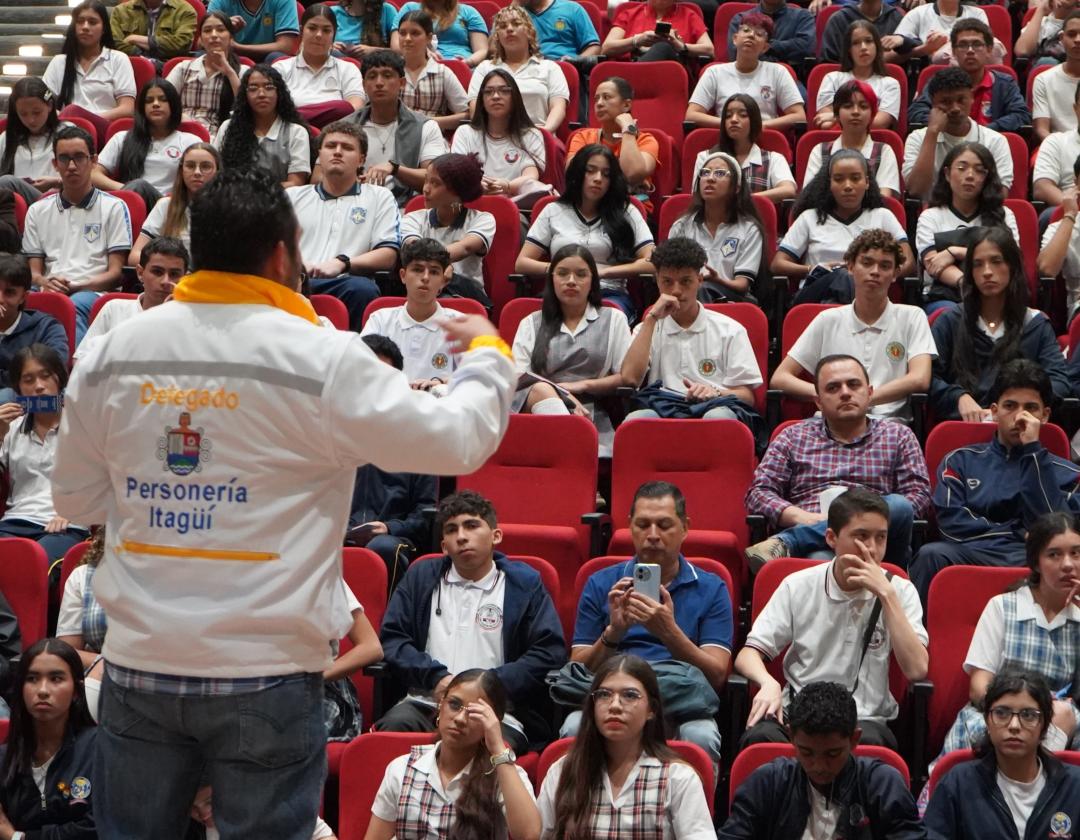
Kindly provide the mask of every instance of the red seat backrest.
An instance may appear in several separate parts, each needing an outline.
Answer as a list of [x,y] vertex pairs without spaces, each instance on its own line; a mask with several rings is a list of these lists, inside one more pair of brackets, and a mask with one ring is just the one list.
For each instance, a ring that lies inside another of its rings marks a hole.
[[927,677],[935,685],[928,704],[927,755],[937,755],[958,712],[969,700],[970,679],[962,667],[977,623],[990,599],[1002,593],[1013,583],[1028,573],[1027,567],[949,566],[938,572],[931,581],[927,602],[926,625],[929,638],[929,665]]
[[[682,123],[689,95],[689,82],[686,70],[680,62],[666,61],[639,63],[621,61],[609,61],[598,64],[591,72],[589,79],[590,102],[594,99],[597,86],[602,82],[614,76],[625,78],[635,90],[634,114],[640,127],[644,129],[660,129],[668,133],[676,145],[683,141]],[[590,113],[589,125],[598,126],[594,112]]]
[[[756,769],[779,758],[796,758],[795,747],[789,743],[762,743],[748,746],[737,754],[731,769],[729,785],[729,808],[735,797],[737,790]],[[904,759],[894,751],[885,747],[859,744],[855,749],[854,754],[859,757],[877,759],[896,769],[903,779],[905,787],[910,787],[910,772]]]
[[130,131],[134,124],[133,118],[129,117],[115,118],[109,125],[104,141],[107,144],[111,138],[121,131]]
[[371,816],[371,809],[388,764],[396,757],[408,754],[413,746],[434,743],[434,733],[367,732],[357,737],[346,747],[342,758],[339,779],[339,824],[338,837],[342,840],[364,840]]
[[[701,779],[710,814],[715,813],[712,792],[716,788],[711,761],[701,747],[686,741],[669,741],[667,745],[681,756],[698,774]],[[550,743],[541,754],[537,767],[536,792],[538,796],[544,779],[554,763],[568,753],[574,742],[575,738],[563,738]]]
[[[1023,142],[1016,134],[1004,133],[1010,144],[1010,149],[1014,151],[1014,180],[1013,187],[1004,203],[1014,214],[1020,238],[1019,244],[1025,273],[1029,287],[1029,300],[1034,302],[1039,300],[1037,259],[1040,248],[1038,218],[1033,206],[1026,198],[1028,161],[1026,153],[1021,155],[1023,168],[1022,172],[1016,168],[1017,162],[1014,146],[1016,140]],[[1014,196],[1018,186],[1024,196]]]
[[58,589],[62,597],[67,580],[75,569],[80,565],[85,554],[90,545],[90,541],[84,541],[72,546],[66,553],[62,562]]
[[[1013,166],[1013,180],[1008,192],[1006,201],[1012,200],[1025,204],[1030,208],[1028,201],[1029,168],[1030,162],[1029,153],[1026,142],[1023,138],[1012,132],[1004,132],[1002,133],[1008,144]],[[1035,253],[1038,249],[1038,242],[1032,255],[1032,265],[1034,265]],[[1017,219],[1019,226],[1020,222],[1018,214]],[[1021,233],[1023,238],[1023,229]]]
[[313,294],[309,299],[317,315],[328,319],[337,330],[348,331],[350,326],[348,309],[343,302],[339,299],[327,294]]
[[794,344],[818,314],[828,309],[834,308],[837,304],[804,303],[793,306],[785,315],[781,331],[781,358],[786,357]]
[[[949,420],[937,423],[928,434],[924,448],[932,488],[936,487],[939,467],[945,456],[954,450],[965,446],[990,442],[996,434],[997,427],[996,423],[981,423]],[[1053,423],[1045,423],[1040,428],[1040,443],[1053,454],[1067,460],[1071,458],[1069,438],[1063,428]]]
[[567,61],[562,60],[555,62],[565,77],[569,93],[565,118],[556,133],[557,137],[565,144],[570,136],[570,122],[577,122],[580,105],[580,76],[576,68]]
[[1004,64],[1011,66],[1013,62],[1013,48],[1015,41],[1011,13],[1002,5],[990,4],[980,6],[986,15],[989,26],[997,40],[1001,42],[1005,49]]
[[[376,634],[379,633],[387,603],[387,568],[381,557],[368,549],[356,547],[345,547],[342,554],[342,569],[345,582],[362,606],[365,614]],[[361,669],[352,675],[365,721],[373,721],[373,678],[364,676]],[[347,636],[340,641],[340,654],[346,653],[353,645]]]
[[14,202],[16,226],[21,236],[25,230],[25,219],[28,209],[28,205],[23,196],[18,193],[12,193]]
[[0,590],[10,605],[17,619],[24,651],[47,634],[48,584],[48,558],[43,548],[36,541],[20,538],[0,538],[0,557],[4,558],[0,566]]
[[109,194],[123,201],[127,205],[131,227],[132,243],[138,238],[147,215],[147,210],[142,197],[133,191],[123,190],[116,190]]
[[156,69],[154,64],[147,58],[140,56],[128,56],[132,68],[135,84],[135,88],[137,92],[148,82],[152,81],[156,75]]
[[91,308],[89,319],[89,323],[93,323],[101,309],[110,301],[115,299],[128,300],[138,299],[138,295],[133,293],[117,292],[107,292],[100,295],[94,302]]
[[768,375],[769,325],[765,312],[756,304],[741,302],[706,304],[706,309],[719,313],[736,321],[746,329],[763,380],[761,385],[754,389],[756,410],[764,417]]
[[32,310],[43,312],[55,318],[64,328],[68,337],[69,351],[68,364],[74,356],[75,346],[76,312],[71,300],[65,295],[54,292],[29,292],[26,301],[26,308]]
[[[716,420],[644,419],[620,425],[615,434],[612,467],[612,490],[611,509],[620,522],[629,513],[636,489],[649,480],[669,481],[681,489],[686,498],[688,515],[693,530],[727,531],[734,534],[739,545],[745,545],[748,536],[743,499],[753,477],[756,461],[753,436],[745,425],[735,420]],[[716,488],[725,488],[722,494]]]

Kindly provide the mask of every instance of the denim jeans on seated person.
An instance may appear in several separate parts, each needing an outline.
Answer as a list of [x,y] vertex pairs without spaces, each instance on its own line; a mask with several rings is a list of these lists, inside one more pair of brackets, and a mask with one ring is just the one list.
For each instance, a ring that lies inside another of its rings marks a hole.
[[265,690],[236,694],[182,696],[121,688],[106,673],[101,694],[101,730],[98,735],[94,785],[94,815],[99,837],[115,840],[143,840],[185,837],[196,791],[201,784],[212,785],[214,820],[222,838],[272,838],[276,840],[310,840],[316,821],[326,769],[326,744],[323,717],[323,682],[321,673],[290,675]]
[[[884,497],[889,509],[888,540],[884,560],[906,569],[911,557],[911,540],[914,515],[911,503],[901,494],[889,494]],[[823,520],[812,525],[797,525],[776,534],[787,546],[790,557],[814,558],[820,556],[831,558],[833,554],[825,540],[827,522]]]

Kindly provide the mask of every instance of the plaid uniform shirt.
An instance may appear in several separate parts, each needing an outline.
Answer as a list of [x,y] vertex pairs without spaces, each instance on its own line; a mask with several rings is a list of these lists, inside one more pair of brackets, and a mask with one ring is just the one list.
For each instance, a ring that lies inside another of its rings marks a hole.
[[206,697],[252,693],[275,687],[287,681],[304,675],[278,675],[267,677],[237,678],[219,678],[184,676],[149,672],[126,668],[106,662],[106,668],[109,678],[120,688],[148,693],[190,697]]
[[424,753],[435,749],[435,746],[412,746],[404,775],[399,798],[395,834],[396,840],[424,840],[430,837],[451,837],[449,830],[454,817],[454,804],[448,801],[440,801],[435,790],[427,781],[427,775],[417,772],[415,764]]
[[843,443],[833,438],[823,418],[815,417],[785,429],[769,446],[755,473],[754,480],[744,501],[750,514],[762,514],[775,527],[783,510],[791,504],[810,512],[819,512],[819,493],[831,486],[861,487],[884,495],[894,493],[903,495],[912,505],[916,517],[925,515],[931,503],[930,486],[925,458],[912,431],[901,423],[869,417],[866,433],[851,443]]
[[669,777],[669,765],[665,763],[641,763],[638,769],[638,776],[633,785],[631,805],[616,809],[610,801],[594,802],[589,840],[664,840],[663,828],[668,819],[665,806]]
[[415,85],[406,73],[405,88],[402,94],[402,100],[407,108],[430,117],[444,116],[452,113],[445,92],[445,74],[453,71],[434,61],[430,61]]
[[183,119],[196,121],[204,125],[213,137],[219,127],[218,108],[223,87],[226,82],[225,74],[219,73],[210,78],[206,78],[204,69],[193,60],[183,64],[180,91],[183,115]]

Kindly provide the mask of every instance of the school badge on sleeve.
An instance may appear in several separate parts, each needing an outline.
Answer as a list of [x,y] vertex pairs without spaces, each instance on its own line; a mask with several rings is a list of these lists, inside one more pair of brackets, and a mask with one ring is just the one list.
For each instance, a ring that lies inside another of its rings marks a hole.
[[78,776],[73,779],[70,786],[70,804],[87,803],[91,794],[91,784],[90,780],[82,776]]

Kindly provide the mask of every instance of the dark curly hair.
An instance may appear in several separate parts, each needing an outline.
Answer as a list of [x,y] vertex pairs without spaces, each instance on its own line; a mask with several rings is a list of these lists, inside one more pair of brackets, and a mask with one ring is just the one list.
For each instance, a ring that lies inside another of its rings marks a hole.
[[284,122],[300,125],[308,133],[308,124],[298,112],[287,86],[279,72],[268,64],[256,64],[245,72],[240,82],[240,95],[236,99],[225,136],[221,145],[222,160],[226,168],[250,167],[256,162],[259,146],[254,127],[254,115],[246,94],[246,87],[253,74],[260,73],[274,85],[277,93],[276,114]]

